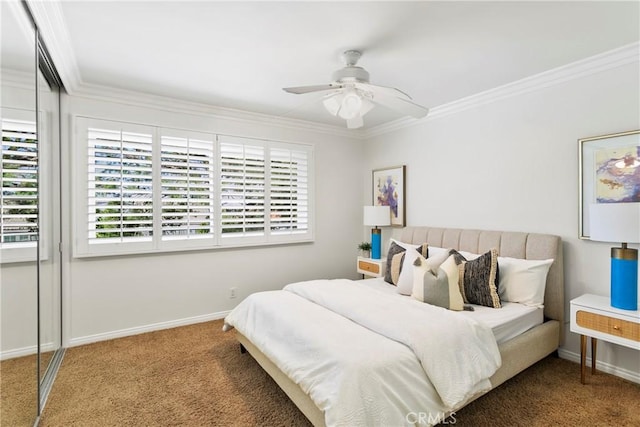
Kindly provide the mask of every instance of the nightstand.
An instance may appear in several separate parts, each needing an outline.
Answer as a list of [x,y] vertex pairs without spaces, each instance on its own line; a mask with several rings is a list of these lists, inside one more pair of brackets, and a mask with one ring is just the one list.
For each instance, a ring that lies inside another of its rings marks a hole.
[[591,373],[596,374],[596,359],[597,339],[640,350],[640,311],[623,310],[611,307],[609,297],[586,294],[572,300],[570,304],[571,317],[570,322],[570,330],[581,335],[581,382],[585,384],[586,358],[586,340],[587,336],[591,338],[591,352],[592,356]]
[[386,258],[376,259],[362,257],[358,256],[357,259],[357,272],[367,276],[374,277],[383,277],[385,273],[386,265]]

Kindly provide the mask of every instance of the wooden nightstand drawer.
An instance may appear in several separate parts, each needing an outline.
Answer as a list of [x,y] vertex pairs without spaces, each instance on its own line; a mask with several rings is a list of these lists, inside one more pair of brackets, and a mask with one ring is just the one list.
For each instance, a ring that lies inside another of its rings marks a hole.
[[367,262],[368,261],[359,260],[358,263],[358,268],[363,271],[370,272],[377,275],[380,274],[380,266],[379,264]]
[[586,328],[624,338],[640,342],[640,324],[627,321],[589,312],[578,310],[576,314],[576,321],[577,325]]
[[357,272],[370,277],[381,277],[385,275],[386,260],[385,258],[379,259],[366,258],[362,257],[358,257],[356,266],[357,268]]

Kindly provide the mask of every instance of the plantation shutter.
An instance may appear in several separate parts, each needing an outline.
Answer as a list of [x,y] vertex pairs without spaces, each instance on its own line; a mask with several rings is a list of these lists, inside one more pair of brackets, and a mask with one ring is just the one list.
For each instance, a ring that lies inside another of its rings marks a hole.
[[161,223],[163,240],[175,240],[214,237],[214,170],[215,158],[213,135],[209,139],[171,136],[162,135],[161,140],[161,188],[162,206]]
[[101,256],[197,249],[313,241],[313,147],[309,145],[247,138],[82,117],[76,117],[76,160],[73,180],[73,255],[77,257]]
[[220,177],[221,229],[222,237],[236,237],[265,236],[265,152],[264,145],[256,141],[241,138],[221,137],[219,146],[220,154]]
[[305,233],[309,230],[309,153],[306,151],[282,148],[271,148],[270,153],[270,228],[273,235]]
[[153,213],[152,134],[110,129],[88,127],[88,244],[138,242],[151,241],[153,233]]
[[35,247],[38,236],[38,144],[35,122],[2,118],[2,192],[0,196],[1,213],[0,218],[0,242],[3,248],[22,247]]

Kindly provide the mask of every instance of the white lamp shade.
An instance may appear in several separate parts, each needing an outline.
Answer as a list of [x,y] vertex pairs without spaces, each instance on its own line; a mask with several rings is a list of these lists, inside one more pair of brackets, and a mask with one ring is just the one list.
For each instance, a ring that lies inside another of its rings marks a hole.
[[337,116],[341,105],[342,98],[342,94],[338,93],[340,94],[336,94],[326,97],[323,101],[323,103],[328,112],[334,116]]
[[362,107],[362,99],[355,90],[351,90],[347,89],[344,94],[338,114],[342,118],[348,120],[360,116],[360,111]]
[[359,95],[358,92],[352,89],[349,89],[329,95],[323,99],[323,103],[328,112],[334,116],[338,116],[346,120],[351,120],[361,118],[374,108],[375,104],[366,98]]
[[390,217],[390,206],[364,206],[364,225],[369,226],[388,226],[391,224]]
[[640,243],[640,203],[603,203],[599,204],[591,204],[589,210],[589,239],[596,241],[626,243]]

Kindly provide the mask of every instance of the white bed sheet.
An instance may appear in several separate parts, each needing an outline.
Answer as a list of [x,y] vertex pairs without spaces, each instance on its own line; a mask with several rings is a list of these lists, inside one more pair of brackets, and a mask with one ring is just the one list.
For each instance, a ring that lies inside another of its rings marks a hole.
[[[428,419],[419,419],[421,425],[433,425],[446,417],[445,407],[413,351],[406,346],[368,330],[345,318],[289,292],[279,291],[267,291],[250,295],[226,317],[224,331],[234,327],[246,337],[310,397],[325,415],[325,425],[335,427],[380,427],[413,425],[411,413],[429,413]],[[299,328],[300,318],[305,320],[306,328]],[[278,309],[266,310],[261,308],[264,304]],[[295,341],[295,347],[288,344]]]
[[[464,311],[459,313],[484,323],[491,328],[498,344],[505,342],[525,332],[530,329],[543,323],[544,319],[543,308],[526,306],[522,304],[509,302],[503,302],[501,310],[477,305],[472,305],[475,311]],[[411,298],[398,294],[396,286],[386,283],[383,278],[372,278],[370,279],[365,279],[365,283],[375,289],[385,293],[394,294],[401,298]]]

